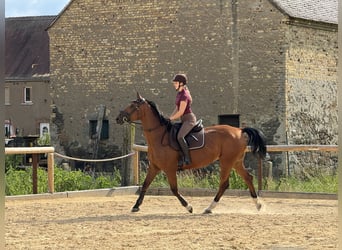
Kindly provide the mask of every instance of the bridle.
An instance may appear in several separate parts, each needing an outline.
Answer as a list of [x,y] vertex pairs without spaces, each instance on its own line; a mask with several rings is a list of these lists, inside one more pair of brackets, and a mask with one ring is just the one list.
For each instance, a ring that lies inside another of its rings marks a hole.
[[[122,118],[123,121],[129,123],[129,124],[133,124],[142,125],[142,123],[141,122],[131,121],[130,118],[133,113],[137,111],[139,111],[140,105],[141,105],[146,102],[144,98],[141,98],[134,101],[133,101],[131,106],[133,106],[130,112],[125,111],[123,110],[119,113]],[[159,124],[153,128],[148,129],[144,129],[144,131],[149,132],[151,132],[161,127],[161,124]]]
[[[123,122],[128,122],[126,123],[133,124],[142,125],[142,123],[141,122],[131,121],[131,119],[130,118],[133,113],[139,111],[142,104],[146,103],[146,100],[143,98],[138,98],[137,100],[133,101],[132,100],[131,108],[128,112],[124,110],[121,110],[117,119],[117,121],[119,117],[121,118]],[[151,132],[161,127],[163,127],[166,129],[161,137],[161,142],[163,142],[164,138],[167,133],[167,127],[159,123],[155,126],[156,127],[146,129],[144,128],[142,129],[146,132]]]
[[119,114],[122,118],[123,121],[132,124],[130,123],[137,124],[142,124],[139,122],[131,121],[130,118],[133,113],[140,110],[139,109],[139,108],[141,104],[145,103],[145,99],[138,99],[134,101],[133,100],[131,106],[133,106],[130,112],[124,111],[126,110],[121,110],[119,113]]

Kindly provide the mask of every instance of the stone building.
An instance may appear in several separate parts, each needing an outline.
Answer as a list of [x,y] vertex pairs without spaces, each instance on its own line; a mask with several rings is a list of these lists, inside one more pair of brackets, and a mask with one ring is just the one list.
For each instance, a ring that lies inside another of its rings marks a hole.
[[49,60],[49,38],[46,29],[56,16],[39,16],[37,17],[26,17],[6,18],[5,23],[6,28],[5,39],[6,44],[5,53],[5,104],[4,108],[5,114],[5,135],[7,140],[12,140],[12,145],[23,146],[28,146],[33,144],[38,137],[43,134],[43,131],[49,131],[50,118],[51,108],[49,72],[50,61]]
[[[188,75],[190,88],[194,99],[193,108],[198,118],[202,118],[205,125],[221,123],[260,128],[266,135],[268,144],[337,144],[337,72],[337,0],[260,0],[256,1],[238,0],[195,1],[185,0],[177,1],[125,0],[72,0],[49,26],[51,71],[51,97],[54,104],[51,127],[53,140],[58,148],[67,154],[77,156],[91,155],[95,151],[92,136],[100,108],[105,107],[104,134],[100,144],[98,157],[109,157],[119,153],[123,136],[121,127],[115,123],[115,118],[122,107],[135,98],[137,90],[146,98],[157,103],[166,116],[173,111],[175,93],[171,81],[174,73],[183,72]],[[142,132],[137,129],[137,143],[143,143]],[[275,164],[281,165],[283,156]]]

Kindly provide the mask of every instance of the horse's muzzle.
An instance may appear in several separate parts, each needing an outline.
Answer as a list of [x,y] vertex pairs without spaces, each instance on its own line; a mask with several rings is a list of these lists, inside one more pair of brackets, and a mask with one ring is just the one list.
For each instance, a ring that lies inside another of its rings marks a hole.
[[124,111],[120,111],[120,112],[116,119],[116,122],[121,125],[125,122],[129,122],[130,119],[129,118],[128,113]]

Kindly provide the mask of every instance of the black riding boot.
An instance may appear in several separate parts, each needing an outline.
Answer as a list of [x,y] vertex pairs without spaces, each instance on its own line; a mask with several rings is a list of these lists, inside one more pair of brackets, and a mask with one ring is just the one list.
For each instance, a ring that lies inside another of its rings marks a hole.
[[189,152],[189,150],[186,140],[183,138],[182,138],[178,141],[180,146],[183,153],[183,165],[187,165],[191,164],[191,160]]

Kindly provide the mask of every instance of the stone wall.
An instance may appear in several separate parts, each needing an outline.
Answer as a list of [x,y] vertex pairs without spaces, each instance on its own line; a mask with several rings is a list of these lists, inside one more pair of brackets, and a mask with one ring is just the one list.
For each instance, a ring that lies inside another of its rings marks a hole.
[[238,28],[237,26],[238,38],[235,43],[238,48],[238,62],[233,64],[239,66],[237,79],[239,91],[236,91],[235,96],[238,100],[238,109],[237,113],[240,113],[242,122],[249,126],[261,128],[267,137],[267,144],[284,144],[286,139],[284,134],[285,122],[285,52],[288,45],[286,38],[286,30],[289,28],[283,23],[289,18],[280,12],[267,1],[238,1]]
[[[333,144],[337,145],[338,131],[337,92],[337,57],[338,51],[336,26],[325,29],[314,27],[289,26],[288,39],[291,42],[286,54],[286,102],[287,114],[286,129],[289,144],[318,144],[329,145]],[[330,172],[336,172],[337,163],[337,155],[334,153],[303,153],[289,153],[289,168],[297,172],[303,172],[310,173],[324,168]]]
[[[172,112],[176,93],[171,83],[174,73],[183,72],[189,76],[189,86],[194,100],[193,109],[198,118],[203,118],[205,125],[217,124],[219,115],[240,114],[240,125],[261,128],[267,136],[268,144],[283,144],[287,142],[287,124],[297,112],[293,107],[285,108],[292,102],[286,101],[286,94],[293,96],[289,90],[289,63],[289,49],[301,46],[315,56],[315,52],[306,42],[307,36],[294,37],[289,30],[293,28],[287,24],[288,18],[266,0],[255,1],[202,0],[196,1],[184,0],[180,1],[124,0],[111,1],[103,0],[74,0],[49,29],[50,42],[52,98],[59,117],[58,122],[53,122],[58,143],[69,153],[83,154],[91,151],[89,132],[89,118],[95,114],[99,105],[105,105],[110,126],[110,138],[102,143],[103,151],[107,154],[113,154],[113,144],[121,148],[123,128],[115,124],[115,118],[120,110],[136,97],[136,92],[158,104],[159,108],[167,116]],[[310,35],[325,39],[320,32],[312,27]],[[137,129],[137,143],[144,143],[141,130]],[[335,43],[325,42],[324,46],[328,54],[333,52],[330,47]],[[301,27],[293,27],[302,33]]]
[[337,41],[337,33],[334,31],[309,28],[294,26],[290,26],[287,39],[291,42],[286,54],[287,59],[286,72],[287,76],[286,81],[287,98],[286,102],[287,112],[287,129],[290,144],[337,144],[337,94],[337,56],[338,52]]

